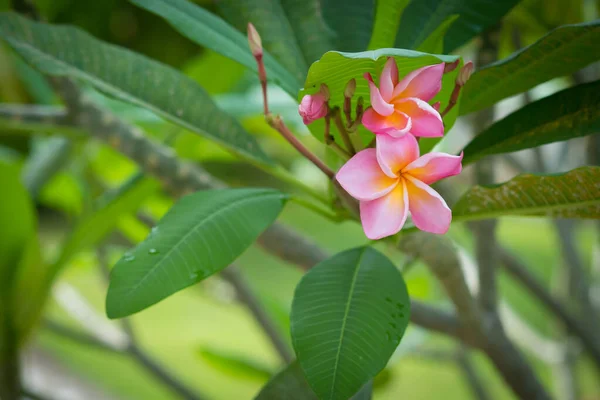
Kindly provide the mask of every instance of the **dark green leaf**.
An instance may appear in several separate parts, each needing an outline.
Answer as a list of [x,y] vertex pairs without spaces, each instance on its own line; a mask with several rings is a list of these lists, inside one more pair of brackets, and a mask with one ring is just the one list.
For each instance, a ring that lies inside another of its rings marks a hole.
[[[299,95],[299,99],[306,94],[312,94],[318,91],[321,83],[325,83],[329,88],[331,94],[330,105],[343,107],[343,91],[348,81],[355,77],[357,84],[353,105],[361,95],[365,102],[365,108],[370,105],[370,100],[368,84],[363,75],[369,71],[377,82],[388,56],[394,57],[398,66],[400,78],[421,67],[442,62],[452,62],[460,58],[456,56],[434,55],[410,50],[394,49],[381,49],[379,50],[354,53],[328,52],[317,62],[311,66],[303,89]],[[445,109],[454,86],[455,79],[458,72],[458,68],[454,71],[444,75],[440,93],[431,101],[432,105],[435,101],[441,101],[441,109]],[[311,131],[316,138],[323,141],[324,124],[321,119],[309,126]],[[450,130],[456,118],[458,111],[456,106],[444,119],[446,131]],[[366,142],[371,141],[372,135],[361,125],[360,130]],[[332,129],[333,134],[337,136],[337,131]],[[338,143],[342,143],[338,137]]]
[[178,291],[194,284],[226,267],[251,245],[258,236],[276,219],[286,200],[286,196],[279,191],[267,189],[228,189],[198,192],[183,198],[176,203],[158,224],[148,238],[131,251],[124,255],[115,266],[111,276],[106,305],[108,318],[120,318],[142,310]]
[[600,218],[600,167],[582,167],[563,174],[541,176],[528,174],[520,175],[505,183],[492,186],[476,186],[467,191],[452,209],[455,220],[473,220],[499,217],[505,215],[547,216],[566,218],[589,218],[596,219]]
[[334,41],[335,50],[339,51],[352,52],[363,51],[367,49],[373,30],[373,25],[375,17],[375,0],[321,0],[323,16],[326,22],[335,34]]
[[362,247],[342,252],[317,265],[304,276],[296,289],[291,311],[291,328],[293,344],[300,364],[311,387],[321,399],[348,399],[383,369],[402,338],[409,320],[410,304],[406,286],[401,274],[385,256],[370,247]]
[[204,90],[192,80],[172,68],[127,50],[101,42],[84,32],[74,27],[61,27],[33,22],[13,13],[0,13],[0,36],[28,61],[44,73],[80,79],[90,83],[99,89],[118,98],[149,109],[166,118],[191,130],[204,135],[227,147],[232,151],[260,163],[270,163],[269,159],[262,151],[253,137],[243,129],[239,122],[219,109]]
[[600,80],[595,82],[576,86],[562,91],[532,103],[526,106],[494,124],[476,137],[464,150],[465,154],[463,164],[471,163],[487,155],[511,152],[538,146],[549,143],[566,140],[600,132]]
[[297,361],[294,361],[270,380],[255,398],[255,400],[317,400],[317,397],[309,385],[305,378],[301,368]]
[[505,98],[528,90],[551,79],[573,73],[591,63],[600,59],[600,52],[597,47],[600,40],[600,19],[593,22],[562,26],[552,31],[532,45],[525,48],[508,58],[487,66],[476,72],[466,84],[464,90],[460,113],[465,114],[486,108]]
[[401,19],[399,30],[396,37],[396,47],[415,49],[445,21],[451,16],[455,14],[460,16],[446,34],[444,42],[444,53],[448,53],[465,43],[487,28],[492,26],[498,21],[513,7],[517,4],[519,0],[507,0],[503,1],[491,0],[414,0],[405,9]]
[[390,48],[394,47],[395,40],[400,20],[401,15],[410,0],[387,0],[385,1],[377,1],[376,3],[375,20],[371,37],[368,48],[370,50],[376,50],[380,48]]
[[248,22],[253,23],[261,36],[264,48],[268,51],[294,76],[297,82],[302,82],[308,69],[307,63],[303,56],[299,43],[302,39],[296,37],[280,2],[271,0],[219,0],[217,4],[221,11],[223,16],[239,30],[245,33]]
[[[188,0],[129,0],[133,3],[165,19],[179,32],[196,43],[234,60],[254,71],[257,71],[257,64],[249,49],[246,36],[220,18]],[[267,52],[265,52],[263,58],[269,79],[276,81],[281,87],[293,96],[297,94],[301,81],[292,76],[284,67]]]

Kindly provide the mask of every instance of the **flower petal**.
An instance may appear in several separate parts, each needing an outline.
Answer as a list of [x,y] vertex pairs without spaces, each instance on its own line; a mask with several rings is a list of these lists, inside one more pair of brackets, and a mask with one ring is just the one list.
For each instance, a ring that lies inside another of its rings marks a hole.
[[386,116],[391,115],[394,111],[394,105],[388,103],[383,99],[381,94],[379,90],[373,81],[372,77],[369,73],[365,73],[364,77],[368,80],[369,84],[370,92],[370,99],[371,105],[376,112],[381,115]]
[[409,209],[411,213],[412,220],[416,227],[424,231],[437,234],[443,234],[448,231],[452,217],[451,211],[442,197],[433,189],[424,183],[408,175],[404,175],[404,181],[406,185],[409,202]]
[[390,57],[387,61],[383,69],[379,82],[380,92],[383,99],[388,102],[391,100],[394,88],[398,82],[398,68],[394,58]]
[[387,116],[383,116],[379,114],[370,106],[364,113],[361,122],[367,129],[375,133],[389,133],[394,132],[395,135],[399,136],[408,132],[411,127],[411,123],[410,119],[406,114],[397,112]]
[[336,175],[336,178],[340,184],[350,195],[359,200],[363,201],[376,199],[387,194],[399,183],[397,178],[393,179],[384,174],[378,163],[375,149],[365,149],[354,156],[345,164],[341,168]]
[[377,135],[376,140],[376,148],[377,160],[380,167],[387,176],[392,177],[397,177],[400,171],[419,157],[419,147],[414,135],[408,134],[398,138],[387,135]]
[[378,239],[396,234],[403,226],[407,218],[409,204],[405,185],[402,180],[391,192],[384,196],[375,200],[369,201],[360,201],[360,215],[363,229],[367,237],[372,240]]
[[442,119],[438,111],[437,111],[429,104],[417,98],[406,98],[395,103],[396,111],[403,112],[411,118],[411,126],[410,133],[416,136],[425,137],[441,137],[444,133],[444,127]]
[[424,183],[428,185],[433,183],[441,179],[459,174],[461,172],[462,168],[461,162],[463,157],[463,152],[458,156],[436,152],[432,152],[427,154],[426,154],[407,165],[402,172],[408,174]]
[[421,99],[426,102],[430,101],[441,89],[442,78],[445,66],[444,62],[439,64],[426,66],[418,69],[410,73],[400,81],[393,91],[392,100],[401,98],[414,97]]

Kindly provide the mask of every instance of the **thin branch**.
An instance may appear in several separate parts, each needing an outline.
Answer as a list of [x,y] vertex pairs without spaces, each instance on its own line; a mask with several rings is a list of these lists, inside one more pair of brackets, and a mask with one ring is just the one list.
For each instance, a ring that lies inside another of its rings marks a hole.
[[28,191],[35,200],[46,183],[50,181],[65,165],[68,160],[72,147],[70,140],[62,137],[56,137],[54,138],[49,138],[40,144],[40,148],[35,147],[31,152],[24,166],[22,174],[23,182]]
[[118,348],[98,339],[95,337],[84,332],[81,332],[54,321],[46,319],[43,324],[44,328],[48,331],[56,335],[69,339],[69,340],[85,346],[98,349],[112,353],[121,355],[125,354],[123,349]]
[[474,398],[478,400],[487,400],[491,398],[486,389],[485,384],[481,379],[472,363],[468,349],[464,346],[460,346],[457,353],[456,358],[458,364],[462,370],[467,383],[472,392]]

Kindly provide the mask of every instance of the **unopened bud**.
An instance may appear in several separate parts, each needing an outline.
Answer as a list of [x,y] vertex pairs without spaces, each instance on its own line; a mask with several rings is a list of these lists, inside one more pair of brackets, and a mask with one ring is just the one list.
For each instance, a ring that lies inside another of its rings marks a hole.
[[344,97],[347,98],[352,98],[355,92],[356,88],[356,78],[355,80],[354,78],[347,82],[345,89],[344,90]]
[[444,72],[444,74],[447,73],[454,71],[458,66],[460,62],[460,59],[457,59],[457,60],[451,63],[445,63]]
[[[329,111],[327,100],[323,92],[318,92],[313,95],[306,95],[303,97],[299,106],[299,113],[303,119],[304,124],[308,125],[318,119],[325,117]],[[324,84],[320,87],[323,88]]]
[[431,106],[437,111],[439,111],[441,103],[439,101],[435,103]]
[[325,100],[325,101],[329,101],[330,97],[330,93],[328,88],[326,84],[321,84],[320,87],[320,92]]
[[468,61],[460,70],[456,80],[456,84],[460,86],[464,86],[469,79],[473,72],[474,68],[474,64],[470,61]]
[[248,23],[247,31],[248,39],[249,46],[254,57],[257,58],[262,57],[263,53],[261,38],[256,29],[252,23]]

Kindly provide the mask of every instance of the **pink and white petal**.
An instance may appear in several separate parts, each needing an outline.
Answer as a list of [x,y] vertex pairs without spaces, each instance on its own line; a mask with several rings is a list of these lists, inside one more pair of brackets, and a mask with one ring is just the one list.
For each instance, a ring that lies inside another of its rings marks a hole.
[[426,154],[415,160],[405,167],[402,172],[408,174],[424,183],[428,185],[445,178],[459,174],[462,170],[462,166],[461,162],[463,157],[463,152],[458,156],[437,152],[432,152],[427,154]]
[[417,98],[406,98],[395,103],[396,111],[403,112],[411,118],[411,128],[410,133],[416,136],[423,137],[442,137],[444,133],[444,127],[442,119],[438,111],[437,111],[430,105],[424,101]]
[[361,201],[374,200],[387,194],[394,189],[398,182],[397,178],[393,179],[384,174],[379,166],[375,149],[365,149],[354,156],[342,166],[336,175],[336,179],[344,189],[353,197]]
[[444,234],[448,231],[452,218],[452,214],[450,209],[442,197],[433,189],[424,183],[408,175],[404,175],[404,181],[406,186],[409,202],[409,208],[413,222],[418,229],[435,234]]
[[360,201],[360,216],[364,232],[369,239],[374,240],[393,235],[400,231],[407,219],[409,202],[406,189],[404,183],[399,183],[394,190],[382,197],[371,201]]
[[379,90],[373,81],[372,77],[369,73],[365,73],[364,77],[368,80],[370,91],[370,99],[371,105],[376,112],[381,115],[386,116],[391,115],[394,111],[394,105],[389,103],[384,100]]
[[394,58],[390,57],[387,61],[383,69],[379,82],[380,92],[383,99],[388,102],[391,100],[395,85],[398,83],[398,68]]
[[394,113],[388,116],[383,116],[379,114],[370,106],[364,113],[362,119],[362,124],[369,130],[375,133],[386,133],[391,131],[408,132],[411,126],[410,118],[405,113]]
[[445,64],[441,63],[439,64],[426,66],[418,69],[410,73],[398,83],[392,94],[392,102],[396,99],[411,97],[419,98],[427,102],[431,100],[441,89],[442,80]]
[[389,177],[397,177],[399,172],[408,165],[419,157],[419,147],[414,135],[408,134],[398,138],[387,135],[377,135],[376,140],[376,150],[377,160],[382,171]]

